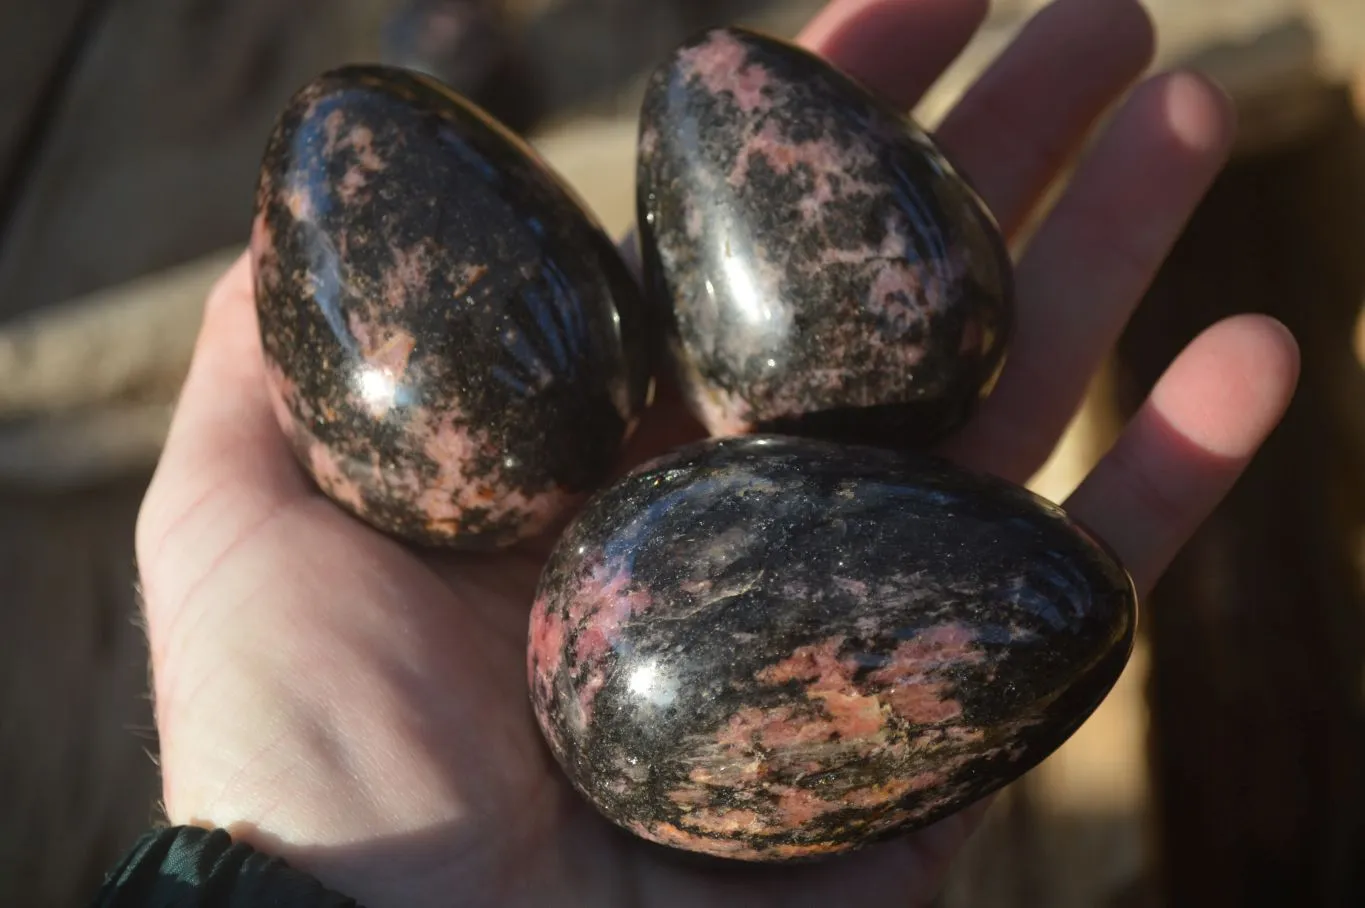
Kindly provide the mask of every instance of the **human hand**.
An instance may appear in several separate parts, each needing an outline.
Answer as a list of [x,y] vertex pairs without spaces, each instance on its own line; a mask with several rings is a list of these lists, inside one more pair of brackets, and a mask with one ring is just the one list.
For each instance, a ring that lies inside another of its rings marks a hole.
[[[570,791],[541,741],[526,697],[526,620],[546,545],[489,555],[417,553],[348,517],[314,489],[291,455],[269,407],[247,263],[243,258],[214,290],[172,430],[138,523],[137,544],[151,648],[166,809],[173,823],[222,827],[371,907],[443,905],[925,904],[981,810],[972,808],[925,831],[820,864],[777,869],[687,861],[617,831]],[[1147,81],[1124,103],[1017,264],[1018,328],[1001,381],[974,421],[944,446],[957,462],[1023,482],[1048,455],[1138,298],[1226,154],[1232,125],[1225,101],[1203,81],[1182,74]],[[1211,327],[1179,357],[1115,446],[1065,506],[1119,552],[1143,593],[1240,472],[1288,403],[1297,374],[1297,347],[1282,326],[1245,315]],[[1007,232],[1014,233],[1100,113],[1135,79],[1151,55],[1151,27],[1133,0],[1058,0],[972,89],[937,133],[942,146],[977,187]],[[908,108],[960,48],[985,13],[979,0],[836,0],[806,30],[801,41]],[[665,393],[630,446],[631,463],[694,437],[699,429]]]

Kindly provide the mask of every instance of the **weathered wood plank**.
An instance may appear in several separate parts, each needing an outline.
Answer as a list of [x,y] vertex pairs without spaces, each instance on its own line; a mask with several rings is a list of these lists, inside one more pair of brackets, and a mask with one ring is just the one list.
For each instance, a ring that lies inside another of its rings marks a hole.
[[78,53],[83,19],[93,16],[92,8],[99,6],[87,0],[48,0],[42,3],[11,2],[0,5],[0,114],[0,234],[3,230],[3,218],[8,187],[17,186],[18,177],[13,171],[27,145],[44,106],[57,100],[63,83],[64,69],[72,64],[72,53]]
[[114,859],[150,823],[160,787],[148,750],[156,748],[146,691],[146,652],[131,598],[134,585],[131,528],[146,476],[138,475],[76,496],[7,494],[0,502],[0,588],[3,592],[4,633],[0,635],[0,710],[5,734],[0,758],[0,904],[41,908],[65,908],[86,903]]
[[110,8],[76,72],[37,169],[29,176],[0,250],[0,317],[10,316],[171,266],[241,240],[246,234],[256,168],[267,133],[288,95],[323,68],[351,59],[376,56],[378,0],[203,0],[123,0]]
[[187,369],[206,293],[241,250],[230,249],[69,302],[12,320],[0,337],[0,420],[64,414],[90,407],[93,402],[169,401]]

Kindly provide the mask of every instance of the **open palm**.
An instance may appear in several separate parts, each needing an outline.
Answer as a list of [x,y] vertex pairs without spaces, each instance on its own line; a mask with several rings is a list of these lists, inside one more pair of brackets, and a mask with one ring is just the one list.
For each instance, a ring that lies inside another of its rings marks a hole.
[[[243,258],[215,289],[165,454],[140,516],[137,540],[151,645],[166,808],[173,822],[222,827],[371,906],[924,904],[980,811],[973,809],[921,833],[840,859],[795,868],[745,867],[694,860],[630,839],[572,794],[543,746],[528,704],[525,662],[526,621],[545,546],[492,556],[416,553],[347,517],[314,489],[290,455],[267,401],[248,265]],[[1143,289],[1225,156],[1232,124],[1224,100],[1193,75],[1169,75],[1146,81],[1127,98],[1018,262],[1019,328],[1000,385],[975,419],[944,451],[964,464],[1022,482],[1045,460]],[[1143,592],[1231,484],[1286,406],[1297,375],[1297,347],[1282,327],[1266,318],[1243,316],[1212,327],[1182,354],[1111,452],[1066,505],[1117,549]],[[1016,230],[1098,117],[1136,79],[1151,55],[1151,27],[1133,0],[1060,0],[1035,21],[944,122],[938,138],[1010,232]],[[960,49],[984,15],[985,0],[835,0],[805,31],[802,42],[908,108]],[[697,435],[699,429],[665,393],[631,446],[632,463]]]

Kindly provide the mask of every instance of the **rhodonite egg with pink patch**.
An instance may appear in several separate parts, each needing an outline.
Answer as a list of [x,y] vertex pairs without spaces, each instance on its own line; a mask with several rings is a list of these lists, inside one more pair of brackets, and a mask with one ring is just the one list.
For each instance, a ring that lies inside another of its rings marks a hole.
[[545,568],[532,612],[527,671],[533,708],[551,750],[578,791],[610,819],[647,840],[684,850],[748,861],[785,861],[839,853],[916,828],[964,807],[1026,772],[1073,733],[1112,688],[1131,651],[1137,614],[1132,582],[1111,551],[1055,506],[1002,480],[970,473],[925,455],[793,437],[754,435],[699,442],[651,462],[595,496],[564,533]]
[[1012,326],[1012,263],[998,227],[983,203],[928,137],[907,116],[819,58],[790,44],[736,27],[708,31],[680,47],[651,77],[641,113],[637,174],[640,233],[649,296],[665,329],[674,370],[694,412],[714,436],[769,431],[891,446],[929,444],[963,424],[999,374]]
[[252,240],[257,306],[272,403],[296,454],[322,490],[349,511],[385,532],[422,543],[466,547],[499,547],[545,530],[609,472],[644,403],[647,380],[639,292],[614,246],[571,192],[525,144],[469,103],[430,79],[395,68],[356,65],[328,72],[300,90],[282,113],[266,149],[258,186]]

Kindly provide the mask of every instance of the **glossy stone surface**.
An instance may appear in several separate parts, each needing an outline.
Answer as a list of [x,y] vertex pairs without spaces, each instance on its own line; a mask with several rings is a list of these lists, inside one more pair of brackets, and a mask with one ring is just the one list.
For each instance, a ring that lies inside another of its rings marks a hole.
[[638,159],[639,222],[649,296],[667,330],[674,367],[695,413],[714,435],[772,431],[897,447],[932,442],[963,423],[999,374],[1012,325],[1012,267],[998,228],[979,199],[923,133],[901,114],[817,57],[784,42],[734,28],[712,30],[682,46],[652,77],[643,106]]
[[638,291],[612,244],[566,187],[521,141],[438,83],[391,67],[351,66],[325,74],[301,90],[282,114],[263,158],[252,238],[260,328],[275,411],[299,458],[322,489],[345,508],[381,530],[418,542],[461,547],[498,547],[543,530],[605,476],[643,405],[648,376]]
[[752,436],[697,443],[651,463],[595,496],[565,533],[545,569],[532,616],[527,665],[532,703],[550,748],[579,792],[609,818],[646,839],[685,850],[750,861],[781,861],[837,853],[932,822],[1013,780],[1059,746],[1107,695],[1131,652],[1138,608],[1130,579],[1109,551],[1055,507],[1025,490],[924,456],[797,438]]

